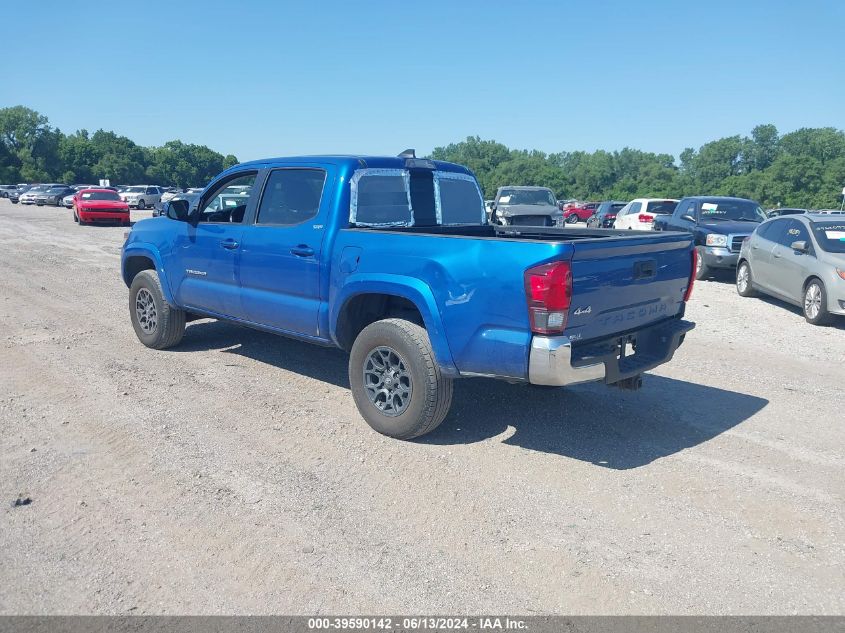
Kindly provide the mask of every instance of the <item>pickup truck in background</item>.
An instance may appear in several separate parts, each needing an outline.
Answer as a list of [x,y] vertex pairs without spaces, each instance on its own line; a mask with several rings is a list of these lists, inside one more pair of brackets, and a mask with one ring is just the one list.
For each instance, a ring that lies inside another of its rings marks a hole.
[[481,191],[472,172],[460,165],[416,158],[410,150],[397,157],[331,156],[267,159],[236,165],[215,178],[192,206],[186,199],[166,202],[162,216],[136,222],[122,248],[122,276],[129,289],[129,316],[139,340],[152,349],[166,349],[180,343],[188,320],[211,317],[349,351],[348,375],[354,400],[364,419],[378,432],[405,440],[430,432],[445,418],[451,403],[454,378],[482,376],[547,386],[562,386],[595,381],[630,389],[641,386],[641,373],[668,361],[693,325],[682,317],[692,289],[695,253],[690,234],[532,227],[498,227],[487,222]]
[[494,224],[506,226],[539,226],[551,227],[559,225],[562,220],[563,214],[552,191],[546,187],[528,186],[505,186],[498,188],[492,207],[491,220]]
[[654,231],[687,231],[692,235],[697,253],[696,279],[701,280],[711,275],[715,269],[735,269],[743,242],[767,216],[758,203],[752,200],[740,198],[712,196],[696,196],[682,199],[671,214],[657,215],[654,220]]

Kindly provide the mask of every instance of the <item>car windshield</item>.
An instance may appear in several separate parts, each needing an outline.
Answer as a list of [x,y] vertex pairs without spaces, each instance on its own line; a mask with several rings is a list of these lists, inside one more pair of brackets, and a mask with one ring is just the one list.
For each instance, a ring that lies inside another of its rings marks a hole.
[[501,192],[498,202],[501,205],[545,205],[556,206],[556,201],[550,190],[520,190],[506,189]]
[[47,190],[47,186],[35,186],[28,190],[29,193],[34,193],[43,192]]
[[82,199],[91,200],[121,201],[117,193],[112,191],[83,191],[80,195]]
[[668,200],[663,200],[659,201],[649,201],[647,204],[646,211],[655,214],[672,214],[674,211],[678,203],[676,201]]
[[812,226],[814,235],[821,249],[827,252],[834,253],[845,254],[845,222],[813,222]]
[[59,187],[53,187],[47,190],[48,193],[58,193],[63,192],[66,188],[63,186]]
[[140,186],[132,186],[134,187],[129,187],[124,191],[127,193],[143,193],[146,191],[146,187]]
[[705,201],[701,203],[700,217],[701,221],[720,220],[761,222],[768,218],[756,202],[740,200],[715,200],[713,201]]

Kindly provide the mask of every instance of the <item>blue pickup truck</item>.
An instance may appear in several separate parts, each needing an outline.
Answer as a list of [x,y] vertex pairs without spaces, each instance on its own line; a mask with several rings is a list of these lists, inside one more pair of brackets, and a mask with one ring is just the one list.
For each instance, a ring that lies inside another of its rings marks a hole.
[[193,204],[181,199],[164,204],[163,215],[135,223],[122,249],[122,277],[129,289],[130,318],[137,336],[148,348],[165,349],[179,344],[188,321],[200,318],[220,319],[348,351],[350,388],[361,415],[378,432],[405,440],[433,430],[448,414],[455,378],[483,376],[547,386],[562,386],[594,381],[631,389],[640,387],[642,372],[668,361],[694,324],[682,319],[694,278],[695,254],[690,234],[533,227],[505,227],[488,224],[481,192],[472,171],[460,165],[417,158],[409,150],[396,157],[326,156],[269,159],[240,164],[218,175]]

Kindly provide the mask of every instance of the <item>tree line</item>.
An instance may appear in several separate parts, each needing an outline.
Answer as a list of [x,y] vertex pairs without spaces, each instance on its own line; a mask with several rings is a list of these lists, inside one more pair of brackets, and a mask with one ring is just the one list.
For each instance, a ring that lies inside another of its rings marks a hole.
[[600,150],[593,152],[576,151],[547,154],[536,150],[515,150],[495,141],[470,136],[464,141],[433,149],[432,158],[464,164],[474,171],[487,198],[492,198],[497,188],[504,185],[533,185],[550,187],[559,199],[600,200],[628,200],[638,197],[663,197],[680,198],[687,195],[727,195],[755,199],[766,207],[839,208],[842,190],[845,185],[845,132],[834,128],[804,128],[780,136],[773,124],[757,125],[748,136],[731,136],[709,142],[696,149],[687,147],[676,160],[671,154],[657,154],[629,148],[611,152]]
[[[708,142],[697,149],[687,148],[677,157],[627,148],[617,151],[543,153],[536,150],[517,150],[477,136],[433,150],[431,157],[467,165],[476,173],[486,197],[491,198],[501,185],[537,185],[550,187],[560,199],[598,200],[605,199],[629,200],[635,197],[682,197],[686,195],[730,195],[752,198],[767,206],[793,206],[809,208],[837,208],[845,181],[845,132],[834,128],[804,128],[781,135],[773,124],[757,125],[748,136],[735,135]],[[0,108],[0,179],[2,183],[59,181],[69,183],[89,183],[106,177],[114,184],[151,183],[180,186],[203,186],[219,172],[238,162],[236,156],[221,154],[204,146],[172,140],[159,147],[141,147],[128,138],[100,129],[92,134],[82,129],[67,135],[50,125],[46,116],[23,106]]]
[[24,106],[0,108],[0,183],[37,182],[96,183],[101,179],[109,179],[112,184],[154,183],[159,185],[184,187],[203,186],[223,170],[239,162],[232,154],[225,156],[202,145],[187,144],[177,140],[170,141],[159,147],[143,147],[124,136],[100,129],[92,134],[83,129],[67,135],[50,125],[47,117]]

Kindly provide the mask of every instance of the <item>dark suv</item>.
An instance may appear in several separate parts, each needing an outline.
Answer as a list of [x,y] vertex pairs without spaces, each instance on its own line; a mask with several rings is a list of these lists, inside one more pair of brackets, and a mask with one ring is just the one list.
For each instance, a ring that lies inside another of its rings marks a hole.
[[619,210],[623,208],[628,203],[621,201],[602,201],[599,205],[593,215],[588,218],[586,224],[588,228],[612,228],[615,219]]
[[697,253],[696,279],[702,279],[710,275],[714,269],[732,269],[736,267],[743,240],[751,234],[759,223],[768,218],[757,202],[749,199],[729,197],[697,196],[682,199],[671,215],[659,215],[655,217],[654,230],[673,231],[685,231],[693,234]]

